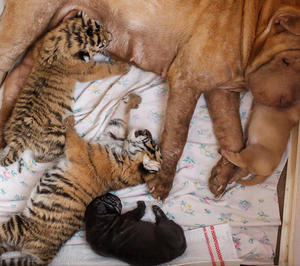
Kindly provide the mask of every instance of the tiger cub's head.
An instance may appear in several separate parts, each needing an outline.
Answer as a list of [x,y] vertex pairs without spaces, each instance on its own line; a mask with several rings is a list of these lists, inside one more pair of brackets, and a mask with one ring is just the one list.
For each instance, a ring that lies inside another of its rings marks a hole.
[[100,23],[95,20],[89,18],[80,10],[75,17],[68,19],[62,23],[56,28],[48,33],[40,42],[37,49],[38,51],[38,55],[43,62],[47,64],[52,64],[58,61],[73,64],[78,60],[82,60],[87,62],[94,56],[104,51],[112,39],[112,35]]
[[153,140],[152,136],[149,130],[145,129],[134,129],[129,132],[125,146],[128,152],[132,159],[137,161],[137,162],[141,160],[143,169],[150,173],[155,173],[159,171],[161,166],[162,161],[162,157],[161,153],[160,148],[157,143]]

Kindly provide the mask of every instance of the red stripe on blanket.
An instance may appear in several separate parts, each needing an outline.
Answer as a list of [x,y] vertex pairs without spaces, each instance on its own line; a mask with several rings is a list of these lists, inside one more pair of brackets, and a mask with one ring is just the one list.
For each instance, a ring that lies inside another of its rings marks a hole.
[[219,245],[218,241],[214,228],[214,226],[210,226],[211,231],[214,241],[214,243],[218,257],[221,264],[221,266],[225,266],[225,264],[223,260]]
[[203,227],[203,229],[207,245],[209,252],[209,253],[211,257],[212,266],[216,266],[216,264],[213,253],[212,252],[211,245],[210,247],[210,242],[208,236],[207,231],[205,227]]

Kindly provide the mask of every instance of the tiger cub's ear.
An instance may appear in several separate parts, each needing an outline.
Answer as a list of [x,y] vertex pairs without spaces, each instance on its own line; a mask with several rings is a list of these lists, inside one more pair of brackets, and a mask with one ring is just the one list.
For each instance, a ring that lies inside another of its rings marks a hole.
[[83,14],[83,13],[84,12],[81,11],[77,12],[78,13],[74,16],[77,18],[82,18]]
[[89,25],[91,24],[91,20],[90,19],[83,11],[79,11],[76,15],[75,17],[77,18],[81,18],[82,20],[83,27],[84,26]]
[[58,43],[60,42],[62,38],[60,36],[56,36],[52,34],[52,36],[48,38],[44,39],[42,39],[40,43],[36,46],[34,50],[35,50],[34,55],[39,54],[35,57],[40,57],[42,60],[43,64],[52,64],[57,60],[59,47],[60,44]]

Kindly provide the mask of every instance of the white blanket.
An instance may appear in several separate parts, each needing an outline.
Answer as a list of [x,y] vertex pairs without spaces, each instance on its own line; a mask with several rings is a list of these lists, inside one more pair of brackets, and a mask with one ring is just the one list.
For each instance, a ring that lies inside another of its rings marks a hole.
[[[228,223],[232,228],[232,237],[237,253],[244,263],[272,263],[275,249],[277,230],[280,220],[278,208],[276,186],[282,168],[286,160],[286,154],[275,172],[265,183],[251,187],[234,186],[225,194],[221,200],[215,200],[209,190],[207,184],[212,166],[216,163],[220,156],[217,151],[218,147],[212,130],[212,126],[203,97],[201,97],[190,124],[190,129],[187,143],[178,165],[173,187],[169,196],[162,207],[168,217],[174,220],[186,229],[194,229],[206,226]],[[139,108],[131,112],[130,127],[148,128],[152,132],[155,139],[159,139],[163,122],[168,90],[166,82],[154,74],[133,67],[127,75],[105,79],[88,84],[78,84],[76,90],[76,102],[74,108],[77,132],[88,141],[96,141],[103,130],[109,117],[118,105],[119,100],[125,95],[133,91],[143,97]],[[32,158],[31,151],[26,151],[23,156],[25,164],[22,174],[18,174],[16,163],[6,168],[0,168],[0,221],[4,221],[12,214],[22,209],[32,188],[47,167],[51,167],[51,163],[43,164],[37,164]],[[149,193],[145,184],[134,187],[128,188],[115,192],[122,199],[123,211],[135,208],[137,200],[144,200],[149,207],[156,202]],[[241,96],[241,106],[240,110],[243,126],[247,119],[252,100],[251,94],[247,93]],[[84,244],[83,233],[78,233],[66,245],[80,245],[74,257],[83,255],[88,247]],[[61,265],[63,260],[71,254],[66,250],[74,250],[66,247],[52,265]],[[153,220],[153,214],[148,210],[144,219]],[[105,266],[105,259],[99,257],[98,265],[103,260]],[[87,261],[83,258],[81,265],[86,265]],[[227,250],[226,245],[220,249]]]

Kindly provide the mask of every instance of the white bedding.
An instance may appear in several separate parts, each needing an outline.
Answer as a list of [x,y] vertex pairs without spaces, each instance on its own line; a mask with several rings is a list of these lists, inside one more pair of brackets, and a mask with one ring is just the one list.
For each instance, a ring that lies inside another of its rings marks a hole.
[[[211,123],[203,97],[199,101],[190,125],[188,140],[181,158],[177,166],[176,175],[171,193],[162,207],[169,218],[173,219],[187,230],[212,225],[228,223],[232,231],[232,239],[238,255],[244,263],[267,264],[272,264],[276,246],[277,230],[280,223],[276,186],[282,169],[286,160],[286,154],[276,171],[265,183],[251,187],[234,186],[225,194],[221,200],[215,200],[208,189],[207,183],[212,166],[216,163],[219,158],[216,141],[212,129]],[[94,82],[90,84],[78,84],[76,90],[76,102],[74,108],[76,123],[76,129],[81,136],[90,141],[96,141],[104,128],[109,117],[117,106],[120,98],[132,91],[142,96],[142,102],[137,110],[132,110],[130,123],[131,127],[147,128],[152,132],[155,139],[159,139],[162,128],[167,97],[167,86],[166,82],[154,74],[132,67],[129,73],[121,77],[115,77]],[[22,174],[18,174],[16,163],[6,168],[0,168],[0,221],[4,221],[12,214],[22,209],[32,188],[47,167],[51,167],[51,163],[43,164],[37,164],[32,158],[30,151],[26,151],[23,156],[25,164]],[[107,260],[96,255],[97,264],[88,264],[90,251],[85,243],[82,231],[73,237],[51,265],[76,265],[93,265],[107,265]],[[157,202],[149,194],[145,185],[120,190],[115,193],[122,199],[123,211],[134,208],[137,200],[144,200],[148,207]],[[241,106],[240,110],[243,125],[247,119],[252,98],[249,92],[241,96]],[[150,220],[154,218],[149,210],[144,218]],[[226,243],[222,248],[226,251]]]

